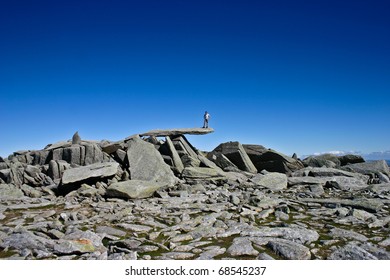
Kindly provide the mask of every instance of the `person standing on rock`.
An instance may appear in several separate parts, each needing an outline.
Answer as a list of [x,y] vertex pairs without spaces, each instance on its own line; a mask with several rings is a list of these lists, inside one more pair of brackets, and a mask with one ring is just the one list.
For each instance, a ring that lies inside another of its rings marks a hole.
[[205,110],[204,119],[204,123],[203,128],[208,128],[208,123],[210,118],[210,114],[206,111]]

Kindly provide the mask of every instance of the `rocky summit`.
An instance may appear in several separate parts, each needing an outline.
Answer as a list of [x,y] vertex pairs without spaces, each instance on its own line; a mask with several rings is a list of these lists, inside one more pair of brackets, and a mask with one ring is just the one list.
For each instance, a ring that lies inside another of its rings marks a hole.
[[41,150],[15,152],[6,159],[0,158],[0,259],[80,259],[119,260],[140,259],[144,260],[191,259],[286,259],[298,260],[319,259],[348,259],[365,260],[390,259],[390,170],[385,161],[368,162],[356,155],[341,156],[323,155],[299,160],[296,155],[291,157],[263,146],[236,142],[222,143],[211,152],[201,152],[188,141],[185,134],[210,134],[213,129],[174,129],[152,131],[133,135],[121,141],[85,141],[77,132],[71,140],[48,145]]

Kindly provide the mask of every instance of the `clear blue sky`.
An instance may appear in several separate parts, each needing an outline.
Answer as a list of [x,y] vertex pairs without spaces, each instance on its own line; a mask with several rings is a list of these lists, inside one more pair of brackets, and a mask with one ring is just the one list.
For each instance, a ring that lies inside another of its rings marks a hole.
[[390,1],[300,1],[225,1],[200,0],[192,1],[149,1],[21,1],[2,1],[0,9],[0,104],[1,119],[0,155],[4,157],[16,150],[43,148],[46,144],[69,139],[77,129],[82,138],[97,140],[105,139],[116,140],[152,129],[202,126],[203,113],[207,109],[211,115],[210,126],[216,130],[214,134],[190,137],[191,142],[200,149],[211,150],[220,143],[235,140],[245,143],[261,144],[288,154],[295,152],[301,155],[336,150],[359,151],[366,152],[390,150],[389,108],[390,92]]

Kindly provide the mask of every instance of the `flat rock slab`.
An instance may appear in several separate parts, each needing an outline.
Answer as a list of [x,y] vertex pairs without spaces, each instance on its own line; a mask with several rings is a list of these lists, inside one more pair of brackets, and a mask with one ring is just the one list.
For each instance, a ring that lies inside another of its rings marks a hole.
[[274,172],[263,175],[259,174],[257,175],[250,180],[259,186],[265,187],[272,190],[282,190],[287,188],[288,182],[287,177],[285,174]]
[[186,167],[183,171],[182,175],[184,178],[197,179],[202,179],[219,178],[223,178],[225,175],[217,170],[205,167]]
[[183,135],[187,134],[192,135],[201,135],[208,134],[214,132],[214,129],[210,128],[180,128],[176,129],[168,129],[164,130],[160,129],[152,130],[148,132],[140,134],[141,138],[143,136],[153,136],[157,137],[168,136]]
[[308,260],[312,257],[311,256],[310,250],[306,247],[300,244],[293,242],[289,240],[279,239],[275,238],[275,239],[270,240],[267,245],[267,246],[271,249],[278,255],[285,259],[294,260]]
[[377,212],[383,208],[384,207],[384,203],[379,199],[369,199],[365,198],[357,199],[350,200],[350,199],[312,199],[302,198],[304,199],[299,199],[299,201],[309,203],[318,203],[326,205],[334,205],[349,206],[354,208],[361,209],[371,212]]
[[119,164],[115,162],[110,162],[108,163],[97,163],[86,166],[75,168],[65,170],[62,179],[62,184],[65,185],[78,182],[82,182],[82,181],[93,178],[103,178],[113,176],[117,173]]
[[234,257],[241,256],[256,256],[260,253],[259,252],[253,248],[252,243],[249,239],[249,238],[238,237],[233,240],[233,244],[228,248],[227,252],[230,256]]
[[369,239],[365,236],[359,233],[355,232],[351,230],[347,230],[339,228],[333,228],[330,232],[329,234],[334,237],[338,238],[342,238],[356,240],[363,242],[369,241],[367,240]]
[[0,199],[4,199],[6,200],[11,199],[15,199],[22,198],[24,195],[22,191],[14,185],[12,184],[0,184]]
[[154,192],[161,188],[161,185],[155,182],[150,181],[134,180],[126,181],[115,183],[110,185],[106,191],[106,195],[110,197],[122,198],[129,199],[133,199],[146,198],[152,196]]
[[301,228],[279,227],[272,228],[268,227],[262,227],[255,230],[245,230],[241,232],[241,236],[262,237],[274,237],[286,239],[302,244],[315,242],[319,239],[319,235],[316,231],[309,229]]
[[362,248],[356,245],[352,244],[347,244],[347,245],[341,248],[336,249],[329,257],[328,259],[333,260],[377,260],[378,258],[373,255]]
[[390,175],[390,169],[385,160],[377,160],[379,161],[375,161],[360,163],[352,164],[342,167],[342,169],[352,172],[355,172],[368,175],[368,174],[375,173],[373,174],[383,173],[387,175]]
[[77,231],[71,233],[66,235],[61,239],[58,242],[54,247],[54,251],[58,254],[67,255],[88,253],[98,251],[107,251],[102,242],[102,237],[91,231],[90,230],[84,231],[77,230]]

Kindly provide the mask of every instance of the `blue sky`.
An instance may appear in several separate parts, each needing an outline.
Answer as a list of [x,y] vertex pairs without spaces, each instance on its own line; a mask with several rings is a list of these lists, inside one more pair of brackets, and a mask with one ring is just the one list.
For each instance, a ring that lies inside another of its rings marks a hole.
[[202,1],[96,1],[15,1],[2,2],[0,12],[0,106],[1,114],[0,155],[4,157],[16,150],[39,149],[50,143],[70,139],[76,130],[82,138],[94,140],[119,140],[135,133],[141,133],[151,129],[201,126],[204,111],[208,110],[211,115],[210,125],[216,132],[205,136],[190,136],[190,141],[201,150],[211,150],[220,143],[230,141],[258,144],[289,154],[303,154],[339,150],[368,152],[390,150],[389,110],[390,92],[390,1]]

